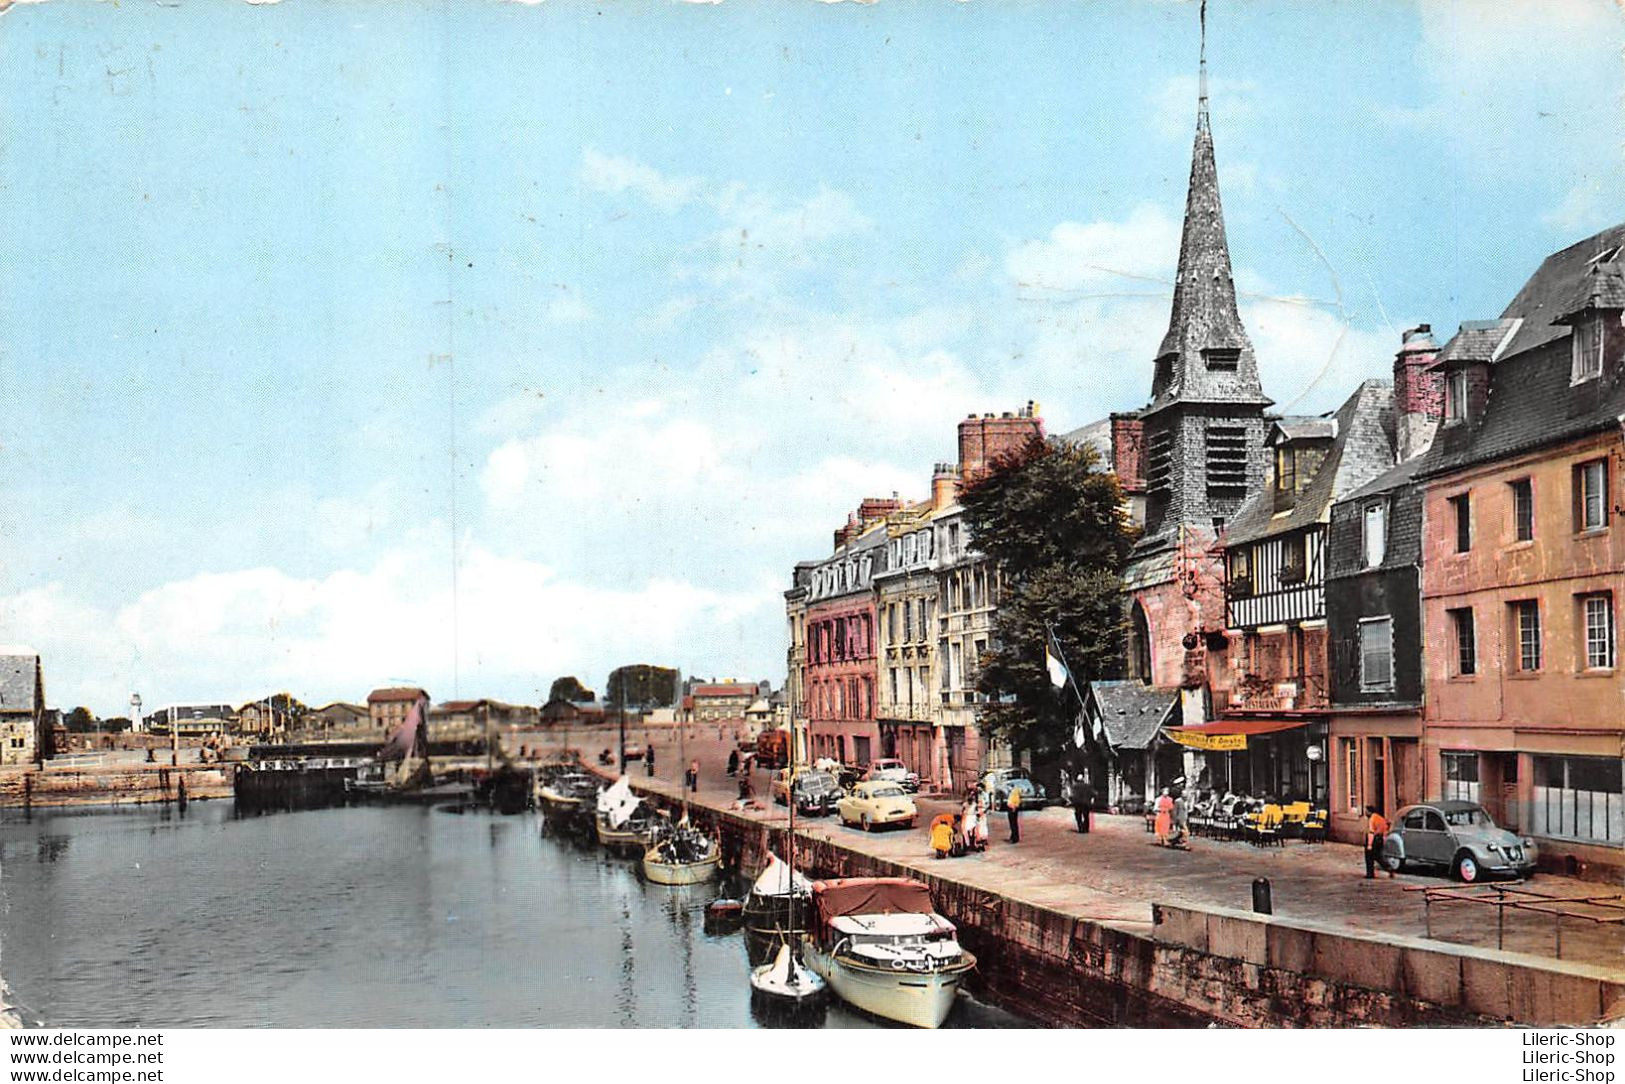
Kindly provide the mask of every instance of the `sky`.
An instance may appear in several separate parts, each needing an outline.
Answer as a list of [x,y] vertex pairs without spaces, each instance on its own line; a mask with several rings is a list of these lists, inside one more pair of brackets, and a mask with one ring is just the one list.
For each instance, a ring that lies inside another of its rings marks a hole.
[[[1167,315],[1195,119],[1199,20],[1194,2],[664,2],[228,2],[0,3],[0,641],[40,650],[51,704],[122,715],[136,690],[147,704],[249,700],[285,688],[313,705],[408,681],[441,698],[487,696],[537,704],[565,673],[600,689],[611,667],[643,660],[703,676],[784,679],[784,592],[793,563],[829,554],[831,533],[865,495],[927,497],[933,463],[953,460],[958,419],[1036,401],[1052,433],[1144,404]],[[1294,414],[1333,409],[1363,377],[1387,375],[1403,328],[1495,317],[1543,257],[1621,219],[1625,21],[1610,0],[1319,3],[1212,0],[1208,21],[1212,122],[1233,261],[1267,394]]]

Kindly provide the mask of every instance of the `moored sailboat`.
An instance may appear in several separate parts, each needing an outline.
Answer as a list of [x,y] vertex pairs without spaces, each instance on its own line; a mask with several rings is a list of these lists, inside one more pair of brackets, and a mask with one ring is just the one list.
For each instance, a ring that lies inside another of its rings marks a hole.
[[653,815],[643,801],[632,793],[628,779],[624,776],[614,784],[599,793],[596,806],[595,831],[598,842],[607,849],[613,851],[643,851],[649,844]]

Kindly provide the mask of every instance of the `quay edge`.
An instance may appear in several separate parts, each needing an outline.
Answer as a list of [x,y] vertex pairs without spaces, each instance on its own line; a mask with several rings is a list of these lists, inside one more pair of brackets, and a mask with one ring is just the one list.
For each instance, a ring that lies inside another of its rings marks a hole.
[[[1449,1027],[1593,1025],[1625,1015],[1625,976],[1603,968],[1435,941],[1370,935],[1335,927],[1223,909],[1153,904],[1153,922],[1144,925],[1092,920],[962,883],[952,878],[797,831],[798,866],[817,876],[903,876],[928,883],[939,911],[959,928],[962,942],[979,957],[974,990],[986,1000],[1051,1027]],[[788,829],[690,798],[719,825],[725,862],[749,873],[765,866],[769,851],[784,854]],[[639,790],[668,800],[673,796],[635,783]]]

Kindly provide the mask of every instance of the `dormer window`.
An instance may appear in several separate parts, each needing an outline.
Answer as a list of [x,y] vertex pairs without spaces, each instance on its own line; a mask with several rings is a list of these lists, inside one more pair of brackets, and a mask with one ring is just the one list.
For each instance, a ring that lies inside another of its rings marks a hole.
[[1600,377],[1602,370],[1604,323],[1600,316],[1593,315],[1574,324],[1571,335],[1572,351],[1572,368],[1571,383],[1576,384]]
[[1203,350],[1203,355],[1206,366],[1210,371],[1225,372],[1234,372],[1238,370],[1240,353],[1239,348],[1211,348]]
[[1463,369],[1456,369],[1447,373],[1445,385],[1445,419],[1447,423],[1464,421],[1467,417],[1467,407],[1468,387],[1467,372]]
[[1276,489],[1284,494],[1296,491],[1298,482],[1297,459],[1294,448],[1289,447],[1277,447],[1276,452]]

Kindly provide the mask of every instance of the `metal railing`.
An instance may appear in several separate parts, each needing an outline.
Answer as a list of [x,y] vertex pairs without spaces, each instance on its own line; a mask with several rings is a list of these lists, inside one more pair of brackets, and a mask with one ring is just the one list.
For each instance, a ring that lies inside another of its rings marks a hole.
[[1496,915],[1496,949],[1505,950],[1508,914],[1531,914],[1550,918],[1554,956],[1562,960],[1564,947],[1563,919],[1590,923],[1595,930],[1625,931],[1625,892],[1559,896],[1547,894],[1525,887],[1527,882],[1519,881],[1474,885],[1427,885],[1405,886],[1404,892],[1423,892],[1425,929],[1429,938],[1435,938],[1433,905],[1461,903],[1493,907]]

